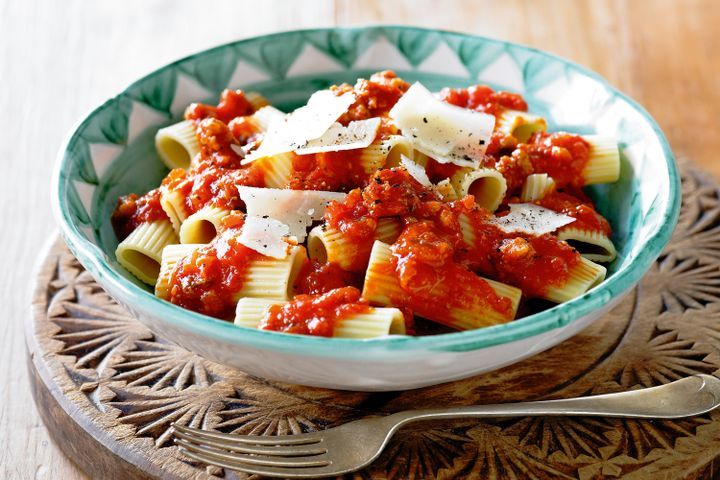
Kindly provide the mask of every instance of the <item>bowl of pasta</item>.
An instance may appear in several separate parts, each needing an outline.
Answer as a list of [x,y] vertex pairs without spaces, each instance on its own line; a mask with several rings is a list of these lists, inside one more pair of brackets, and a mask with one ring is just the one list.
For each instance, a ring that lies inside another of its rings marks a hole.
[[383,26],[292,31],[241,40],[187,57],[145,76],[83,118],[60,151],[54,179],[54,209],[64,238],[78,260],[119,303],[157,334],[207,358],[270,379],[313,386],[364,391],[410,389],[454,380],[496,369],[538,353],[572,336],[613,307],[634,287],[668,242],[679,212],[679,178],[670,148],[653,119],[639,106],[594,73],[562,58],[517,44],[464,34],[408,27]]

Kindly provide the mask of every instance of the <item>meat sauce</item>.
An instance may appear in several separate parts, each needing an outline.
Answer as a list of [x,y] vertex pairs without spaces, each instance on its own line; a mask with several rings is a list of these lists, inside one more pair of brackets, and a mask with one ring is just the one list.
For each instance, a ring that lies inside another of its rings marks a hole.
[[512,318],[512,304],[508,298],[498,296],[488,282],[454,260],[454,256],[457,246],[452,235],[443,235],[432,221],[419,221],[406,226],[397,242],[391,248],[393,255],[392,262],[393,272],[384,272],[396,275],[403,291],[402,298],[393,299],[393,303],[407,307],[419,315],[452,326],[453,320],[453,309],[476,307],[480,304],[501,314],[507,318]]
[[338,121],[344,125],[352,121],[369,119],[369,118],[386,116],[395,104],[410,86],[407,82],[397,77],[393,71],[384,71],[373,74],[369,79],[359,79],[355,85],[342,84],[331,88],[337,96],[351,91],[357,100],[351,105],[346,113],[342,115]]
[[[402,169],[386,169],[378,172],[364,190],[351,192],[344,202],[334,202],[327,209],[325,218],[329,224],[343,232],[359,246],[372,243],[378,219],[387,216],[398,216],[404,219],[405,226],[399,240],[393,246],[395,270],[405,293],[411,296],[407,304],[428,306],[435,315],[446,306],[429,306],[429,296],[419,294],[412,298],[412,292],[419,292],[431,285],[443,292],[439,298],[468,299],[477,302],[478,295],[470,295],[471,291],[482,292],[491,308],[503,313],[509,307],[507,300],[496,296],[487,283],[472,272],[477,272],[517,286],[530,296],[541,296],[549,286],[562,284],[569,278],[569,272],[579,261],[579,253],[552,235],[536,236],[506,233],[487,221],[490,214],[476,205],[471,195],[456,202],[442,202],[428,189],[419,184]],[[459,219],[460,214],[468,215],[476,239],[470,247],[464,241]]]
[[475,237],[472,245],[460,252],[460,259],[473,270],[504,283],[521,288],[525,297],[542,297],[550,287],[563,285],[568,279],[572,268],[580,262],[580,255],[572,247],[549,234],[537,236],[520,233],[507,233],[487,221],[488,213],[475,209],[463,208],[461,212],[468,216]]
[[[412,312],[452,325],[450,309],[482,305],[511,319],[513,306],[508,298],[498,296],[482,275],[521,288],[525,297],[540,297],[552,286],[563,284],[581,257],[574,249],[551,234],[537,236],[504,232],[488,221],[490,213],[476,205],[472,195],[450,203],[442,200],[434,191],[421,185],[403,169],[395,168],[369,172],[362,166],[360,150],[294,156],[291,177],[285,188],[349,192],[344,202],[332,202],[325,213],[325,223],[341,231],[358,252],[369,252],[380,218],[396,217],[404,223],[399,239],[391,246],[392,260],[387,273],[397,277],[403,294],[392,302],[404,311],[408,328],[412,329]],[[251,118],[254,109],[241,90],[225,90],[217,105],[193,104],[185,111],[185,119],[195,122],[200,154],[189,170],[172,169],[160,187],[140,196],[132,194],[120,199],[111,219],[121,240],[142,223],[168,218],[159,203],[163,193],[178,192],[184,200],[184,214],[189,215],[208,205],[234,211],[224,219],[219,236],[178,263],[170,278],[169,301],[182,307],[222,319],[231,319],[250,264],[263,256],[237,242],[244,220],[237,185],[264,187],[263,171],[253,163],[243,167],[237,147],[256,144],[262,137]],[[508,184],[506,203],[515,201],[528,174],[549,173],[559,190],[535,203],[577,219],[571,226],[610,234],[610,226],[580,190],[585,180],[581,177],[590,156],[589,144],[579,136],[567,133],[536,133],[523,145],[513,137],[495,130],[491,137],[482,166],[499,170]],[[294,285],[295,296],[289,303],[271,307],[260,325],[262,329],[331,337],[337,320],[372,308],[361,298],[362,274],[345,271],[335,264],[310,260],[305,263]],[[356,100],[338,121],[342,124],[375,117],[385,117],[410,85],[387,70],[351,85],[331,87],[337,96],[352,91]],[[443,89],[438,97],[453,105],[499,116],[504,109],[527,111],[527,104],[520,95],[476,86],[463,89]],[[428,159],[424,168],[433,184],[457,174],[462,168]],[[463,214],[475,237],[471,245],[464,240],[460,219]],[[377,138],[399,132],[384,118]]]
[[260,324],[259,329],[279,331],[290,333],[330,337],[332,336],[337,321],[352,315],[372,311],[369,303],[361,298],[361,291],[354,287],[342,287],[330,290],[325,293],[317,295],[296,295],[288,304],[271,306]]
[[600,232],[608,237],[611,233],[611,228],[607,220],[597,212],[592,201],[580,192],[574,192],[574,194],[563,192],[553,192],[535,203],[549,209],[572,217],[576,219],[569,227],[588,231]]
[[129,194],[120,198],[111,218],[112,225],[117,236],[120,240],[125,238],[142,223],[151,222],[167,219],[167,216],[160,205],[160,198],[162,194],[161,188],[156,188],[144,195]]
[[361,150],[350,151],[328,152],[305,155],[295,155],[293,159],[293,173],[288,188],[299,190],[348,191],[354,188],[362,187],[367,181],[368,175],[360,161]]
[[196,250],[190,255],[180,260],[173,271],[169,284],[169,301],[184,308],[221,319],[232,319],[238,298],[238,294],[242,289],[245,282],[248,266],[254,261],[263,258],[261,254],[239,243],[238,239],[242,225],[242,213],[223,218],[223,232],[210,243]]
[[243,118],[236,115],[248,115],[254,112],[240,90],[235,91],[225,90],[222,95],[220,103],[217,107],[201,104],[192,104],[186,111],[186,119],[195,121],[200,153],[191,170],[174,169],[164,179],[161,186],[142,196],[131,194],[120,198],[112,217],[112,221],[118,238],[123,239],[139,225],[145,222],[169,219],[159,203],[163,193],[178,192],[184,200],[184,214],[188,216],[206,206],[216,206],[220,208],[234,210],[243,207],[237,191],[237,185],[264,187],[264,181],[262,171],[252,164],[246,167],[241,166],[241,157],[233,150],[232,145],[242,145],[226,122],[230,118]]
[[344,270],[334,263],[330,262],[325,263],[314,260],[310,260],[303,265],[299,273],[294,286],[294,292],[297,294],[314,295],[323,294],[335,289],[341,288],[347,286],[354,286],[358,287],[362,285],[362,280],[358,275]]
[[481,85],[477,85],[462,89],[457,89],[445,88],[440,91],[440,99],[453,105],[478,111],[497,116],[504,108],[522,111],[527,111],[528,106],[521,95],[502,91],[496,92],[488,86]]
[[193,103],[185,110],[185,119],[198,121],[209,118],[215,118],[226,124],[235,118],[250,115],[254,112],[253,106],[246,98],[242,90],[232,90],[226,89],[221,94],[219,104],[215,106],[199,103]]

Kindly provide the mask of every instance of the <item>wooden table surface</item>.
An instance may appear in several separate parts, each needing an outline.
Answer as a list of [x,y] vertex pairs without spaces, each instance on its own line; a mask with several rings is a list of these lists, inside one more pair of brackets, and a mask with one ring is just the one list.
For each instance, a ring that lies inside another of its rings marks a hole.
[[63,138],[80,115],[142,75],[180,56],[239,38],[281,30],[322,26],[364,24],[379,22],[427,26],[475,33],[524,43],[562,55],[595,70],[643,104],[658,121],[678,156],[686,157],[720,178],[720,137],[711,126],[720,118],[720,55],[717,50],[720,3],[716,0],[602,0],[405,1],[393,0],[215,1],[210,11],[195,1],[143,0],[92,2],[78,0],[54,2],[0,0],[0,121],[0,158],[6,174],[0,193],[0,289],[4,314],[0,326],[0,479],[68,479],[84,477],[50,440],[33,406],[26,376],[23,325],[28,313],[33,266],[55,228],[50,209],[50,178],[55,155]]

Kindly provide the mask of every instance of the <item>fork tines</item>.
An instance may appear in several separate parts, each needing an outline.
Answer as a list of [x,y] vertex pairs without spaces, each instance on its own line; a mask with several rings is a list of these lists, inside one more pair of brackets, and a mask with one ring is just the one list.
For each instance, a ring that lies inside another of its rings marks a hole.
[[299,435],[269,436],[243,435],[231,435],[206,431],[173,424],[172,431],[175,442],[183,454],[190,458],[204,463],[260,475],[288,477],[306,477],[319,476],[329,473],[324,467],[329,467],[332,462],[328,459],[327,450],[323,444],[323,437],[321,433],[314,433]]

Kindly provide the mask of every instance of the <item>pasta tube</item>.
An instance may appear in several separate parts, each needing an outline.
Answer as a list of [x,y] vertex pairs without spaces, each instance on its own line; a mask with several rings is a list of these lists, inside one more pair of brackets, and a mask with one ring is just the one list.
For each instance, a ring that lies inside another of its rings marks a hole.
[[[333,332],[333,337],[340,338],[375,338],[392,334],[401,335],[406,335],[404,318],[401,310],[394,308],[372,308],[369,312],[355,313],[336,319]],[[243,298],[238,300],[234,325],[257,329],[270,306],[285,303],[274,300],[253,298]]]
[[[600,283],[605,278],[606,272],[605,267],[594,263],[586,258],[581,257],[578,264],[573,267],[569,273],[570,277],[564,285],[558,286],[549,286],[539,297],[558,303],[564,302],[582,294],[594,286]],[[469,217],[462,213],[458,218],[461,233],[463,240],[470,249],[476,248],[476,233]]]
[[549,286],[546,290],[546,294],[544,298],[553,302],[558,303],[566,302],[583,294],[603,281],[606,275],[606,268],[595,263],[581,256],[580,261],[569,273],[569,278],[565,284],[561,286]]
[[[312,229],[308,238],[308,253],[311,258],[321,262],[332,262],[338,264],[342,269],[350,271],[364,271],[370,256],[371,244],[365,244],[359,245],[351,241],[340,231],[327,225],[321,225]],[[392,243],[399,237],[402,227],[401,222],[394,218],[382,218],[378,222],[374,238],[387,243]]]
[[237,300],[244,297],[267,298],[281,300],[289,300],[293,294],[293,285],[307,257],[305,247],[297,246],[291,249],[289,255],[283,259],[277,259],[270,257],[264,257],[258,260],[251,262],[247,269],[242,289],[234,295]]
[[419,315],[450,327],[461,330],[479,328],[509,321],[514,318],[522,293],[519,289],[499,282],[483,278],[498,296],[508,298],[512,307],[510,317],[489,307],[482,297],[478,296],[475,303],[469,306],[457,304],[457,299],[452,297],[438,298],[433,298],[432,291],[427,292],[427,302],[440,302],[446,306],[447,310],[441,317],[427,310],[425,302],[414,303],[407,294],[403,291],[392,263],[392,255],[390,246],[377,240],[373,246],[364,284],[362,295],[366,300],[378,305],[402,307],[409,307]]
[[176,191],[171,191],[169,192],[164,192],[160,198],[160,203],[161,207],[166,214],[168,216],[175,231],[179,233],[182,224],[187,217],[185,210],[185,197],[180,193]]
[[157,221],[140,224],[132,233],[119,244],[115,252],[118,262],[133,275],[147,284],[154,285],[159,275],[163,249],[168,245],[179,242],[177,236],[170,222],[166,220]]
[[193,122],[185,120],[161,129],[157,133],[155,137],[155,143],[156,149],[164,164],[170,169],[179,168],[186,169],[190,167],[192,160],[199,152],[199,145],[196,135],[196,128]]
[[362,149],[360,156],[360,161],[367,173],[371,173],[381,168],[388,168],[398,166],[402,155],[412,158],[413,152],[412,146],[408,140],[401,135],[391,135],[385,138],[376,140],[366,148]]
[[584,135],[582,138],[590,144],[590,157],[582,173],[586,185],[616,182],[619,178],[620,172],[620,158],[617,143],[614,138],[597,135]]
[[282,188],[287,186],[292,176],[293,168],[293,160],[296,154],[289,152],[265,157],[255,161],[253,165],[260,169],[263,173],[266,188]]
[[230,210],[209,206],[201,209],[190,216],[182,222],[179,233],[179,239],[182,244],[203,244],[210,243],[216,236],[222,219],[230,213]]
[[486,168],[482,168],[475,170],[464,169],[455,174],[450,180],[460,198],[469,195],[473,195],[477,204],[491,212],[495,211],[504,199],[507,188],[506,180],[501,173],[494,169]]
[[512,135],[521,143],[526,143],[535,132],[547,130],[547,124],[544,118],[521,111],[506,109],[502,111],[497,120],[496,129],[508,135]]
[[174,269],[178,261],[189,255],[198,248],[204,246],[201,244],[170,244],[165,247],[162,252],[160,271],[155,286],[155,296],[167,300],[169,297],[169,283]]
[[607,235],[597,231],[579,229],[568,226],[559,230],[557,236],[559,240],[565,241],[573,247],[584,257],[589,260],[596,262],[612,262],[616,257],[616,250],[612,242]]
[[251,105],[255,111],[259,110],[263,107],[270,105],[270,101],[261,94],[257,92],[250,91],[248,92],[244,92],[245,98]]
[[543,198],[555,189],[555,183],[552,177],[543,172],[539,174],[532,174],[527,177],[524,182],[520,197],[521,201],[526,202],[531,202],[539,200]]
[[259,131],[263,132],[267,130],[271,122],[279,118],[283,118],[285,115],[283,112],[276,108],[268,105],[258,109],[251,116],[247,117],[254,126],[256,126]]

